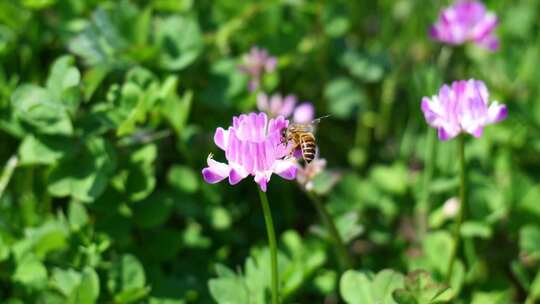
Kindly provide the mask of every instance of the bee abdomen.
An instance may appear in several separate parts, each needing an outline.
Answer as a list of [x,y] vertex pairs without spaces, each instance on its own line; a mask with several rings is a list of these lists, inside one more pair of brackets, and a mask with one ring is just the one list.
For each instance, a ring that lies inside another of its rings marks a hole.
[[316,146],[314,137],[310,135],[305,135],[301,137],[301,149],[303,158],[306,163],[309,163],[315,158]]

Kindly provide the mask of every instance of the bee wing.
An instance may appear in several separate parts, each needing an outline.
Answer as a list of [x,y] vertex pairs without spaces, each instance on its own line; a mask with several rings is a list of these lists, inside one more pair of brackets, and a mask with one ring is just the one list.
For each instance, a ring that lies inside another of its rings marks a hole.
[[291,129],[292,129],[296,132],[312,132],[313,130],[313,126],[310,122],[310,124],[304,124],[294,123],[293,125],[292,123]]
[[314,125],[315,125],[319,124],[322,119],[330,117],[331,116],[330,114],[328,115],[322,116],[315,119],[310,123]]

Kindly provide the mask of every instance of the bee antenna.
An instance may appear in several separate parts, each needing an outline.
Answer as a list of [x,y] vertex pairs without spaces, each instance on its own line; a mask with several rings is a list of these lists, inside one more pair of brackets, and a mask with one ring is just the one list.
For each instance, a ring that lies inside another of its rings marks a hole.
[[317,118],[312,121],[312,123],[319,123],[322,119],[327,118],[333,115],[329,114],[327,115],[325,115]]

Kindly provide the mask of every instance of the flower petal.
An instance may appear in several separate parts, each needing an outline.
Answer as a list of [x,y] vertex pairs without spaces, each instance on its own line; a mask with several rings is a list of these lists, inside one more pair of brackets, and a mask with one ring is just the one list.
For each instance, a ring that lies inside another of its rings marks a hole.
[[290,180],[294,179],[296,177],[297,169],[297,165],[294,161],[290,160],[276,160],[273,165],[273,172],[285,179]]
[[503,120],[507,118],[508,113],[506,105],[502,104],[503,105],[496,103],[498,102],[494,102],[489,106],[488,111],[488,120],[487,118],[488,123],[495,123]]
[[486,37],[478,41],[477,42],[478,45],[488,50],[492,51],[496,51],[499,47],[500,43],[498,38],[496,36],[492,35],[487,35]]
[[497,25],[498,21],[496,15],[493,13],[488,13],[479,21],[478,21],[472,30],[472,34],[471,32],[472,38],[476,41],[480,41],[484,39],[492,33]]
[[260,171],[262,172],[257,172],[254,178],[255,182],[258,183],[262,191],[265,192],[267,191],[267,185],[270,179],[272,172],[270,171],[264,172]]
[[296,96],[292,95],[288,95],[283,98],[281,107],[278,112],[278,114],[284,116],[284,117],[288,117],[293,113],[297,100],[296,101]]
[[228,139],[229,133],[228,129],[227,131],[220,127],[218,128],[217,128],[215,133],[214,136],[214,141],[215,143],[220,149],[225,150],[227,149]]
[[240,165],[231,162],[230,167],[229,178],[229,182],[231,185],[235,185],[248,176],[249,174],[245,168]]
[[459,130],[451,129],[443,127],[439,127],[441,128],[438,128],[438,136],[441,141],[446,141],[455,137],[459,134]]
[[439,110],[440,104],[439,106],[437,97],[434,97],[432,102],[428,97],[423,97],[421,104],[421,110],[423,111],[425,119],[428,124],[433,127],[437,127],[437,123],[435,122],[439,119],[439,115],[436,113],[441,110]]
[[202,170],[202,174],[205,182],[212,184],[217,183],[225,179],[229,175],[230,169],[227,164],[218,162],[214,160],[209,157],[207,161],[208,163],[208,167]]

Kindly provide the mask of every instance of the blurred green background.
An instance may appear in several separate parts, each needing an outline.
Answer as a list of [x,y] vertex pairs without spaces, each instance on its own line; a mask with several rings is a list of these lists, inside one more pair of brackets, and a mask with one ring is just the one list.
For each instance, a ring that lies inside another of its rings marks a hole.
[[[540,0],[484,1],[499,17],[500,50],[493,54],[470,45],[452,49],[430,40],[426,32],[448,1],[402,0],[354,1],[118,0],[1,0],[0,5],[0,179],[0,298],[2,303],[139,303],[162,304],[199,303],[268,303],[269,270],[264,223],[254,184],[249,178],[237,186],[204,184],[200,172],[210,151],[219,161],[225,158],[211,140],[216,126],[228,127],[234,114],[255,111],[255,95],[247,91],[248,78],[236,69],[252,46],[262,46],[279,59],[277,70],[263,78],[264,92],[290,94],[315,103],[317,115],[333,115],[322,123],[317,134],[320,156],[328,160],[327,170],[314,180],[314,195],[327,205],[355,260],[355,270],[342,275],[324,229],[310,200],[296,183],[273,177],[268,191],[279,241],[282,291],[285,303],[370,303],[394,303],[391,286],[403,285],[401,276],[418,269],[425,270],[417,287],[405,290],[417,301],[399,303],[428,303],[442,287],[430,282],[442,282],[450,256],[452,215],[442,206],[458,193],[456,141],[435,142],[435,131],[427,127],[420,109],[421,97],[434,95],[443,83],[472,77],[486,81],[493,98],[509,106],[509,119],[488,128],[481,139],[468,138],[466,155],[470,166],[470,198],[462,233],[464,240],[452,285],[453,303],[533,303],[540,298],[540,156]],[[419,273],[407,276],[414,283]]]

